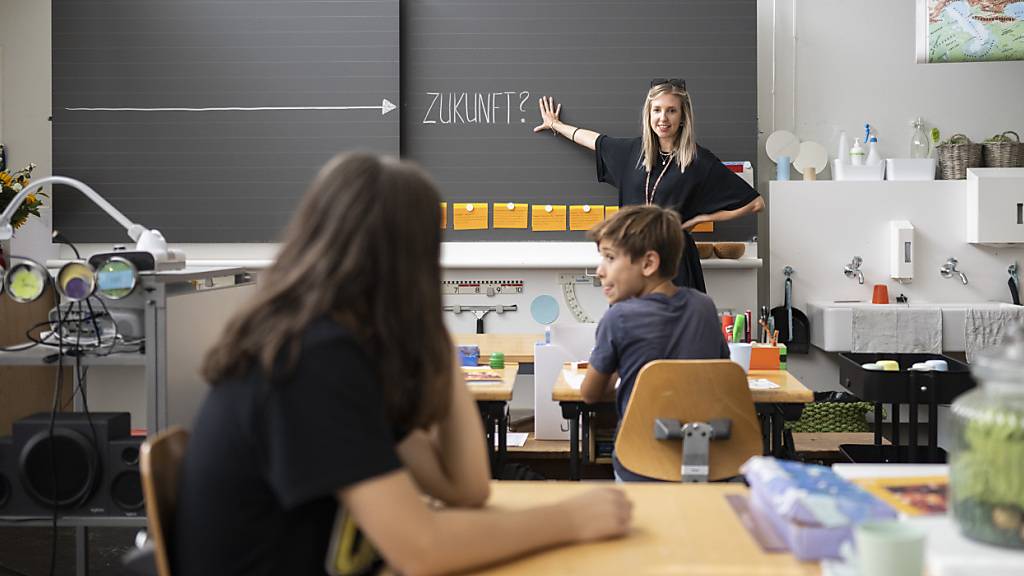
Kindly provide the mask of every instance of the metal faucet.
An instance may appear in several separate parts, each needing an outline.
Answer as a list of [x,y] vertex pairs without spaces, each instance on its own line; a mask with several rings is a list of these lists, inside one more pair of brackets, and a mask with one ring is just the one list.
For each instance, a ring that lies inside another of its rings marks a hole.
[[854,256],[851,262],[844,267],[844,274],[849,278],[856,277],[860,285],[864,284],[864,277],[863,273],[860,269],[862,262],[862,258],[858,256]]
[[947,261],[939,270],[940,274],[943,278],[950,278],[955,274],[959,275],[962,284],[967,285],[969,280],[965,274],[957,269],[958,259],[950,257]]

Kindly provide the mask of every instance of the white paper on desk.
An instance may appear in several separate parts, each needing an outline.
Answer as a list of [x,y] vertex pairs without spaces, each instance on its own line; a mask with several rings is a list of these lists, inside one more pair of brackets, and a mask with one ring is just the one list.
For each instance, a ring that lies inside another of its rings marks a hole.
[[583,382],[585,376],[585,372],[564,371],[565,380],[570,387],[574,389],[580,389]]
[[[571,388],[577,390],[581,389],[582,384],[585,377],[586,372],[576,372],[568,370],[564,372],[566,382]],[[621,378],[616,380],[615,389],[618,389],[621,383]]]
[[748,378],[748,385],[751,390],[765,390],[776,389],[780,387],[779,385],[769,380],[761,378]]
[[[520,447],[524,446],[529,434],[526,432],[516,433],[518,432],[508,432],[507,434],[506,445],[510,447]],[[495,447],[498,447],[499,439],[497,434],[494,439],[494,443]]]

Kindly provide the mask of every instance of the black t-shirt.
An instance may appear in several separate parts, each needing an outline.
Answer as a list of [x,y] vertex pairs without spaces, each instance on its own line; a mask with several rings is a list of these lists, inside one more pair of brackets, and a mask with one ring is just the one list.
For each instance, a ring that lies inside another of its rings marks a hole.
[[370,360],[345,328],[330,320],[320,319],[310,325],[303,336],[298,365],[288,376],[271,381],[257,368],[247,376],[222,382],[212,388],[195,422],[181,472],[174,539],[172,572],[179,576],[198,575],[323,574],[329,536],[338,507],[336,494],[339,489],[401,468],[394,446],[400,434],[388,424],[383,399]]
[[[681,172],[676,161],[669,165],[654,191],[653,204],[676,210],[683,222],[697,215],[742,208],[760,195],[741,178],[730,170],[709,150],[697,145],[697,152],[690,165]],[[647,184],[647,173],[642,161],[642,138],[617,138],[601,135],[596,142],[597,177],[599,181],[608,183],[618,188],[620,206],[645,204],[645,188]],[[699,257],[692,236],[687,233],[685,246],[675,284],[705,291]],[[650,187],[654,186],[663,169],[665,160],[659,156],[650,179]]]

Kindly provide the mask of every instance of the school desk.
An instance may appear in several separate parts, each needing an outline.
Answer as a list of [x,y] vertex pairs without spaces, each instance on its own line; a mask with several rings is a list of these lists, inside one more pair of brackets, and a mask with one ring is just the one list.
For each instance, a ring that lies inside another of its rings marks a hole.
[[[797,378],[787,371],[779,370],[751,370],[747,377],[751,379],[766,379],[778,385],[776,389],[752,389],[751,393],[758,415],[761,420],[765,453],[777,456],[784,455],[783,439],[784,417],[782,405],[802,405],[813,401],[813,392],[804,386]],[[615,410],[615,397],[613,393],[597,404],[589,405],[583,401],[580,389],[571,387],[568,382],[572,379],[573,369],[567,366],[559,373],[552,391],[552,399],[560,404],[564,418],[570,421],[570,479],[579,480],[582,462],[589,460],[590,417],[595,411]]]
[[[500,370],[502,374],[502,382],[467,382],[468,388],[477,404],[484,422],[488,450],[491,456],[492,470],[498,471],[504,462],[507,451],[507,405],[512,399],[513,389],[519,367],[519,363],[506,361],[504,368]],[[495,438],[497,438],[497,447],[495,447]]]
[[[623,538],[555,548],[482,570],[478,574],[501,576],[544,574],[638,574],[665,575],[674,574],[747,576],[751,575],[804,576],[821,574],[818,565],[812,562],[800,562],[788,553],[765,553],[743,526],[726,500],[726,494],[748,494],[748,488],[739,484],[718,484],[629,483],[613,485],[625,491],[633,506],[633,524],[630,533]],[[508,482],[494,481],[488,506],[492,509],[518,509],[551,503],[577,495],[591,488],[614,486],[608,482]]]

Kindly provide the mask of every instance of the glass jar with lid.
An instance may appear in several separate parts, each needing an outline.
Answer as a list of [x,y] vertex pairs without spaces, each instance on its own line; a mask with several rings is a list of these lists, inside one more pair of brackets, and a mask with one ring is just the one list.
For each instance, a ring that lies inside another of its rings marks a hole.
[[1001,345],[985,350],[976,355],[970,368],[978,387],[958,397],[951,406],[953,441],[950,454],[950,499],[953,516],[963,534],[972,539],[1003,546],[1024,549],[1024,325],[1017,325],[1009,332]]

